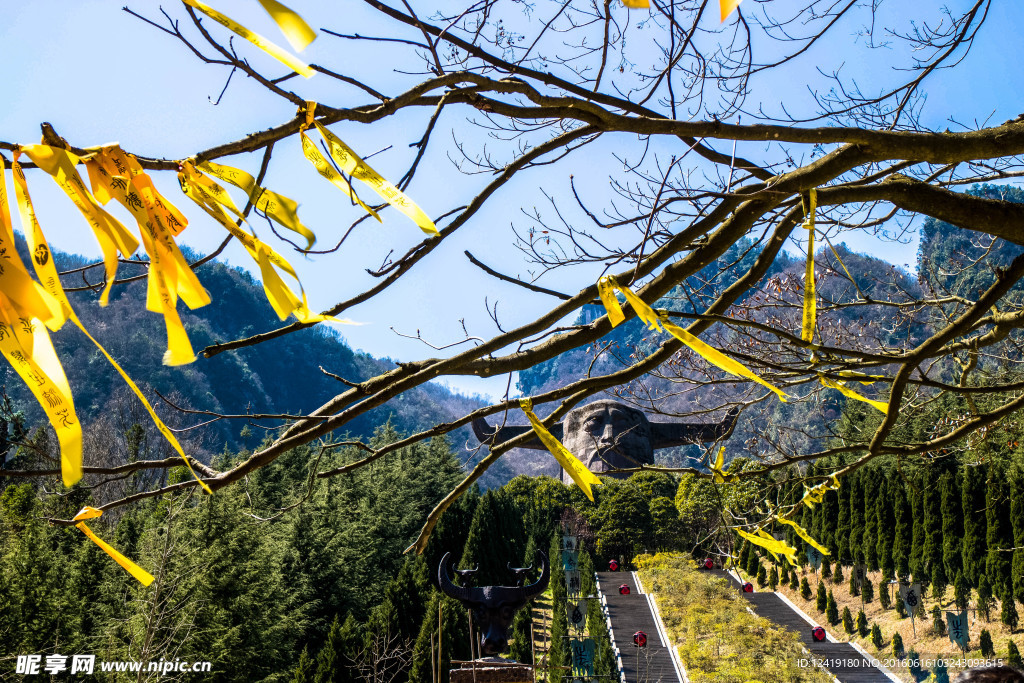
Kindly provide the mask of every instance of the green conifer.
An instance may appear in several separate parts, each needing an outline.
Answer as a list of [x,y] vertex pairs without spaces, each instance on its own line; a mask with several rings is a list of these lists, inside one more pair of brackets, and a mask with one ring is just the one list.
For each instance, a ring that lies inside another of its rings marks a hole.
[[866,576],[862,586],[862,598],[865,603],[871,603],[874,597],[874,586],[870,579]]
[[1015,630],[1019,622],[1019,617],[1014,598],[1011,592],[1008,589],[1002,596],[1001,622],[1009,627],[1011,633]]
[[979,587],[985,564],[985,541],[986,531],[985,508],[985,473],[984,466],[965,466],[962,471],[961,486],[963,524],[964,529],[961,546],[962,563],[966,578],[971,587]]
[[767,574],[764,565],[759,564],[756,576],[756,582],[759,587],[764,588],[768,583]]
[[894,657],[901,659],[904,657],[905,653],[902,638],[898,631],[894,633],[892,640],[892,653]]
[[912,510],[905,494],[903,481],[896,476],[890,484],[895,520],[895,528],[893,544],[894,571],[897,577],[901,579],[908,578],[910,571],[910,560],[912,551],[913,531],[913,523]]
[[1011,666],[1020,669],[1024,668],[1024,662],[1016,645],[1012,640],[1008,640],[1008,648],[1007,663]]
[[954,603],[959,609],[967,608],[970,596],[970,590],[964,572],[960,571],[956,575],[954,583]]
[[852,635],[855,631],[855,627],[852,615],[848,606],[844,606],[841,619],[842,621],[843,627],[847,634]]
[[858,613],[856,621],[856,627],[858,632],[861,637],[867,637],[870,632],[867,619],[865,612],[861,609]]
[[1012,590],[1011,571],[1012,555],[999,549],[1012,547],[1013,536],[1010,524],[1009,486],[1007,485],[1005,470],[996,463],[989,467],[989,476],[986,488],[986,510],[987,530],[986,539],[988,551],[985,566],[985,571],[991,583],[994,593],[1001,596]]
[[857,581],[856,572],[854,569],[851,569],[849,582],[848,589],[851,596],[854,597],[858,596],[860,592]]
[[831,579],[832,575],[832,569],[830,560],[827,557],[823,559],[820,572],[821,574],[821,578],[826,580]]
[[888,579],[884,578],[879,582],[878,589],[879,603],[883,610],[887,610],[891,608],[890,589],[888,582]]
[[894,495],[890,487],[896,485],[888,483],[885,478],[881,478],[878,483],[876,498],[874,502],[877,527],[876,552],[883,579],[889,579],[893,577],[896,565],[894,560],[893,547],[896,525],[894,509]]
[[979,640],[979,646],[983,657],[994,657],[995,653],[991,635],[987,629],[982,629]]
[[775,591],[779,584],[779,575],[777,569],[773,566],[770,572],[768,579],[768,585],[772,591]]
[[834,584],[841,584],[844,580],[844,573],[842,569],[842,564],[837,560],[835,567],[832,574],[832,580]]
[[831,589],[827,593],[826,618],[829,624],[836,625],[839,621],[839,616],[838,607]]
[[982,573],[980,577],[977,589],[978,597],[978,608],[987,623],[990,618],[990,611],[992,604],[992,589],[987,574]]
[[1024,603],[1024,467],[1018,466],[1014,471],[1010,489],[1011,493],[1010,511],[1014,545],[1015,550],[1012,554],[1011,569],[1013,594],[1018,601]]
[[946,625],[943,611],[940,606],[937,604],[932,607],[932,629],[936,636],[946,636]]
[[818,612],[824,613],[827,608],[827,594],[823,582],[819,582],[818,584],[816,596],[816,608]]
[[[796,591],[800,590],[800,584],[798,578],[797,572],[795,570],[790,573],[790,579],[789,586],[791,590]],[[810,591],[808,586],[808,594],[807,598],[811,597],[809,596]]]
[[882,650],[884,643],[882,633],[880,628],[877,623],[873,623],[871,630],[871,639],[872,645],[878,650]]
[[803,577],[800,583],[800,593],[801,597],[805,600],[810,600],[812,596],[812,592],[810,588],[809,583],[806,577]]
[[955,578],[963,573],[962,555],[963,523],[962,495],[958,485],[959,478],[957,472],[947,472],[940,480],[941,513],[942,519],[941,539],[942,543],[942,561],[946,578],[955,583]]

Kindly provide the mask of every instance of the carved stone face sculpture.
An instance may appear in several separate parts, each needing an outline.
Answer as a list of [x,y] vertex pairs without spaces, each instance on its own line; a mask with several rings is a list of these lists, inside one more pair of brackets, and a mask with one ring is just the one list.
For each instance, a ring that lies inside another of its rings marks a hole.
[[[727,434],[735,422],[738,410],[733,408],[721,423],[650,422],[643,412],[613,400],[600,400],[571,410],[561,424],[552,425],[551,432],[571,452],[593,472],[619,478],[628,478],[629,472],[614,473],[608,470],[633,468],[654,463],[655,449],[716,441]],[[482,418],[473,421],[474,432],[481,442],[492,445],[501,443],[531,430],[530,426],[508,426],[497,429],[493,428]],[[539,439],[532,439],[521,446],[528,449],[545,450]],[[573,483],[566,473],[562,471],[562,481],[567,484]]]
[[[563,432],[563,445],[581,460],[589,470],[596,473],[607,474],[609,470],[631,468],[654,463],[654,451],[651,439],[651,426],[646,416],[642,412],[613,401],[604,399],[573,410],[565,418]],[[571,484],[571,478],[563,470],[562,479],[564,483]]]

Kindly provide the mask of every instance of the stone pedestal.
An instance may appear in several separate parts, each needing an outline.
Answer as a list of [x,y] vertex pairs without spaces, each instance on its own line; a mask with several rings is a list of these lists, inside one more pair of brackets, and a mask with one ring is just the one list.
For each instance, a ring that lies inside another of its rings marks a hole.
[[[450,683],[475,683],[498,683],[533,683],[534,679],[533,667],[497,658],[487,658],[476,660],[474,664],[467,663],[461,664],[462,668],[450,670]],[[474,676],[474,666],[475,664],[475,679]]]

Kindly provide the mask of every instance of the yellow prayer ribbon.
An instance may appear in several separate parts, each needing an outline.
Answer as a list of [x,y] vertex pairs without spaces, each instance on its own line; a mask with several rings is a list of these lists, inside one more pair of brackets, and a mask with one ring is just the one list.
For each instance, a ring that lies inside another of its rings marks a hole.
[[614,294],[615,289],[621,292],[634,309],[638,317],[647,324],[648,329],[655,331],[663,329],[710,363],[731,374],[751,380],[771,390],[785,403],[787,394],[763,380],[739,362],[735,361],[682,328],[670,322],[664,313],[657,313],[627,287],[619,284],[613,276],[604,276],[598,282],[597,287],[599,296],[606,309],[610,321],[614,327],[621,323],[625,318],[620,305]]
[[79,529],[98,546],[142,584],[147,587],[154,581],[154,577],[101,539],[86,525],[84,520],[98,518],[104,513],[100,510],[86,505],[72,520],[78,522],[75,526]]
[[[272,42],[213,9],[199,0],[181,0],[186,4],[196,9],[241,37],[247,40],[266,53],[305,78],[309,78],[315,73],[312,68]],[[285,28],[281,26],[287,38],[292,40]]]
[[[202,175],[190,161],[182,161],[179,178],[183,192],[240,241],[250,255],[257,263],[260,269],[264,290],[271,305],[280,319],[284,320],[292,313],[300,322],[311,324],[327,320],[352,324],[352,321],[314,313],[309,308],[305,292],[293,267],[279,254],[252,234],[240,229],[224,210],[225,207],[240,218],[244,219],[224,190],[217,183]],[[275,267],[285,272],[299,283],[301,298],[294,293],[284,282]]]
[[720,0],[720,7],[721,21],[724,22],[737,8],[742,1],[743,0]]
[[735,531],[743,538],[751,543],[764,548],[774,555],[783,555],[789,560],[791,564],[796,565],[796,549],[790,546],[783,541],[779,541],[769,536],[759,529],[758,531],[759,535],[750,534],[739,529]]
[[[59,301],[44,289],[35,285],[17,254],[7,205],[3,166],[0,162],[0,198],[3,204],[0,220],[3,224],[0,237],[0,257],[8,262],[2,266],[3,275],[0,280],[0,352],[24,381],[44,411],[57,436],[60,447],[62,481],[69,487],[82,479],[82,430],[75,411],[72,394],[64,371],[57,357],[45,325],[58,330],[65,320],[65,313]],[[16,153],[12,167],[19,211],[26,233],[38,230],[38,224],[23,172]],[[33,252],[33,259],[50,258],[48,253]]]
[[840,484],[837,476],[833,473],[827,481],[810,488],[805,488],[805,492],[801,502],[806,505],[809,509],[813,509],[814,505],[822,502],[827,491],[832,490],[836,490],[840,488]]
[[[47,241],[35,216],[24,179],[24,175],[15,158],[14,172],[22,215],[23,227],[32,257],[34,270],[45,288],[44,293],[54,301],[61,315],[60,323],[69,318],[98,349],[121,376],[146,409],[157,427],[182,458],[188,468],[206,491],[212,494],[211,490],[196,474],[177,439],[159,417],[140,389],[106,350],[88,331],[75,313],[63,288]],[[71,411],[60,418],[64,420],[75,415],[70,392],[61,368],[60,377],[66,390],[67,405],[71,406]],[[49,404],[57,403],[59,397],[43,394]],[[78,475],[74,482],[81,478],[80,448],[79,444]],[[9,217],[4,225],[5,232],[10,232]],[[50,147],[49,153],[55,154],[62,151]],[[29,155],[37,150],[25,149]],[[6,218],[0,214],[0,223]],[[65,449],[62,445],[62,462]],[[0,191],[0,200],[5,193]],[[55,354],[52,362],[57,362]]]
[[849,388],[842,382],[829,379],[823,375],[819,374],[818,378],[821,384],[826,387],[838,390],[844,395],[848,397],[868,404],[885,414],[888,412],[888,403],[870,399]]
[[278,26],[294,50],[302,52],[317,37],[316,33],[305,21],[301,16],[286,6],[274,0],[258,0]]
[[532,401],[528,399],[521,399],[519,403],[521,408],[530,422],[535,433],[542,443],[554,457],[559,464],[570,476],[592,502],[594,501],[592,486],[597,486],[602,484],[599,478],[592,472],[558,441],[545,427],[532,410]]
[[886,376],[874,375],[870,375],[853,371],[845,370],[837,372],[840,376],[854,379],[864,385],[870,385],[878,381],[886,379]]
[[797,523],[783,517],[776,517],[776,521],[791,526],[799,537],[804,540],[807,544],[816,549],[824,555],[827,556],[831,554],[828,549],[817,542],[810,536],[806,530]]
[[138,242],[124,226],[103,209],[89,190],[75,168],[80,158],[66,150],[41,144],[21,147],[37,166],[52,176],[60,187],[72,200],[91,226],[99,242],[104,258],[106,283],[99,300],[101,306],[107,305],[111,288],[116,278],[119,251],[127,259],[138,247]]
[[115,198],[132,214],[139,226],[145,249],[150,258],[147,294],[147,310],[163,314],[168,342],[162,363],[173,366],[187,364],[195,361],[195,354],[176,307],[179,296],[192,310],[207,305],[212,300],[185,259],[173,238],[175,228],[188,224],[177,209],[157,192],[150,177],[144,172],[134,156],[126,154],[116,146],[103,147],[87,165],[91,180],[99,195],[106,199]]
[[738,475],[732,474],[725,474],[724,469],[725,446],[721,446],[718,452],[715,463],[710,468],[714,475],[713,479],[714,483],[735,483],[739,481]]
[[814,258],[815,215],[817,196],[816,189],[809,190],[809,207],[805,209],[805,219],[803,225],[808,231],[808,241],[804,288],[804,303],[802,323],[802,339],[807,342],[813,342],[816,319],[815,267]]
[[312,249],[316,241],[316,235],[301,223],[297,215],[298,204],[294,200],[259,186],[251,175],[237,168],[206,161],[197,165],[200,170],[232,184],[246,192],[253,206],[284,227],[303,236],[307,240],[306,250]]
[[379,220],[379,216],[356,197],[350,185],[332,168],[328,171],[324,166],[326,161],[305,134],[305,130],[311,126],[315,127],[327,143],[331,156],[342,171],[370,186],[380,197],[409,218],[425,233],[432,236],[440,234],[434,223],[421,208],[399,189],[375,171],[346,144],[320,123],[314,119],[316,102],[307,101],[304,108],[305,120],[300,129],[304,154],[324,177],[346,192],[366,210]]
[[649,8],[650,6],[649,0],[622,0],[624,6],[631,9],[636,8]]

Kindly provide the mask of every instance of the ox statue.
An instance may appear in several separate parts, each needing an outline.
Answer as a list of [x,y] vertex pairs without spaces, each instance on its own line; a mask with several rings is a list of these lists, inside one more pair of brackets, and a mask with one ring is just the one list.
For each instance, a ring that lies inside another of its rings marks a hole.
[[537,581],[529,585],[469,587],[458,586],[453,583],[448,570],[450,553],[445,553],[438,570],[438,584],[444,594],[459,601],[469,609],[473,610],[474,624],[480,631],[480,653],[486,656],[496,655],[507,650],[509,629],[515,613],[547,588],[549,580],[549,568],[546,556],[538,550],[542,566],[541,575]]

